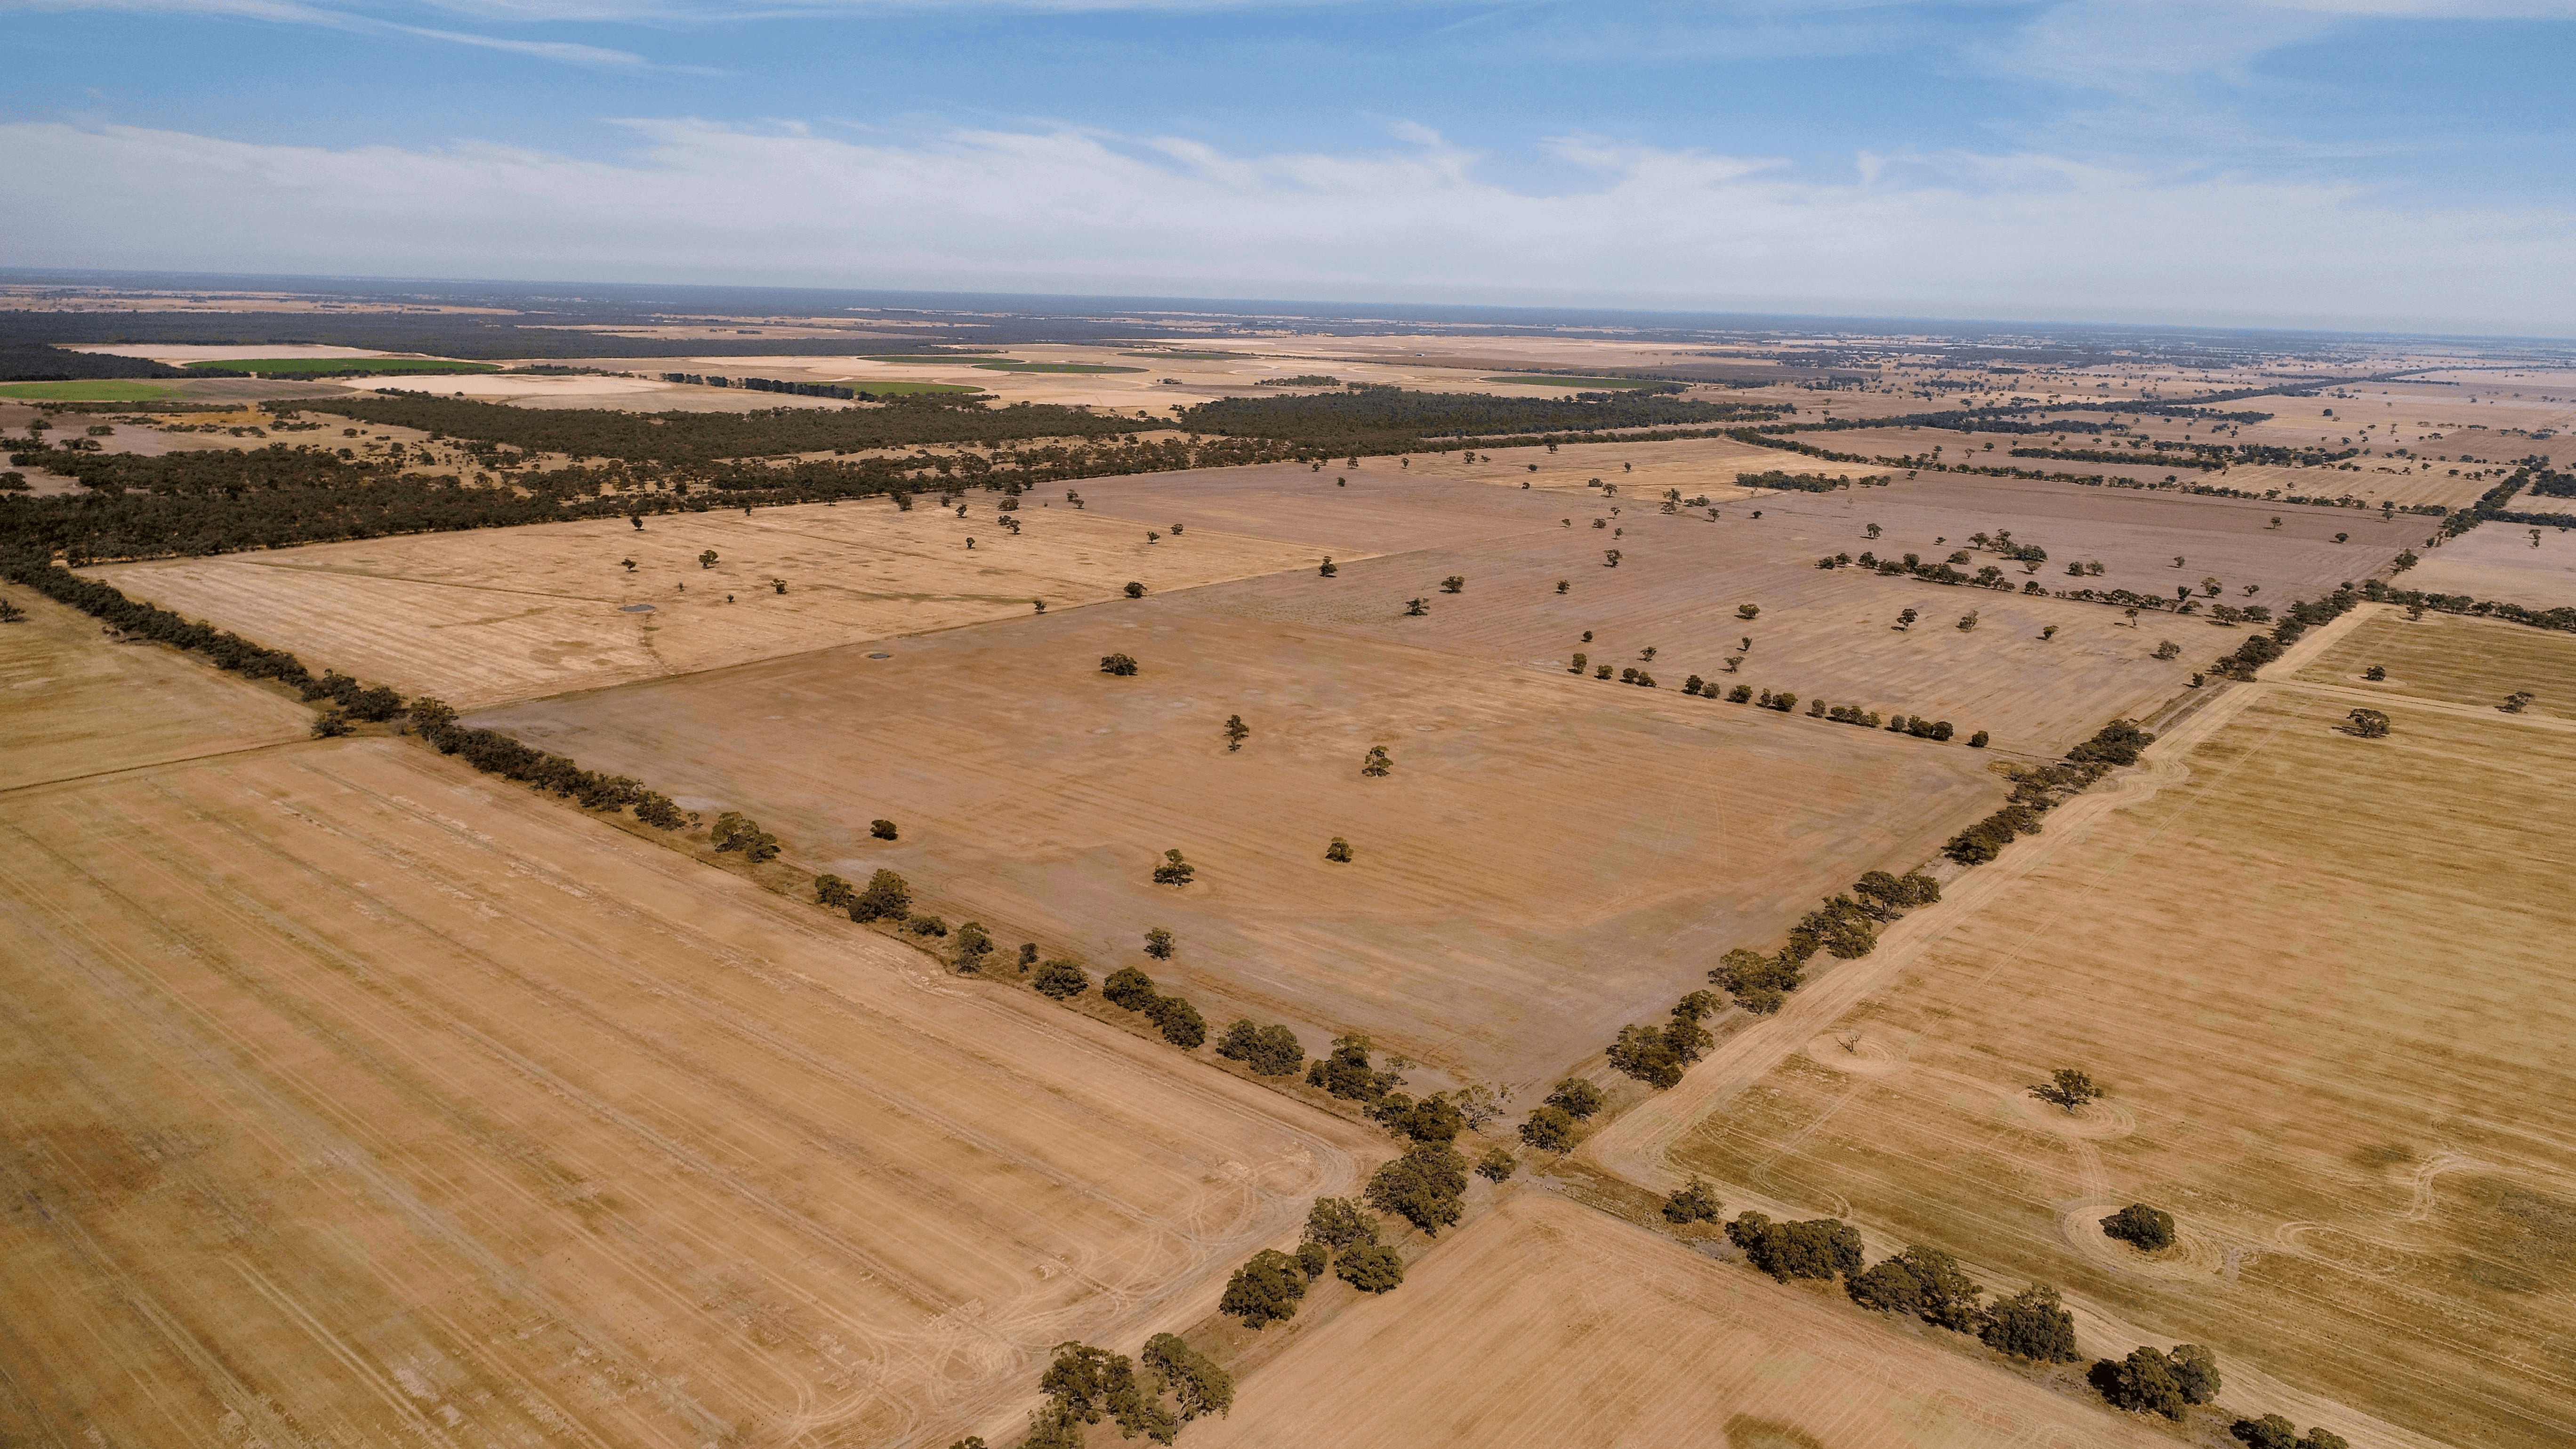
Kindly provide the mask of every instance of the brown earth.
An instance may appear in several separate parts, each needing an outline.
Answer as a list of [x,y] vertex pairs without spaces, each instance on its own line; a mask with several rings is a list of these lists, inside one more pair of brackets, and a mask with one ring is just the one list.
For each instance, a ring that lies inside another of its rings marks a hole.
[[[2558,1444],[2576,1430],[2576,1380],[2555,1350],[2576,1326],[2576,1158],[2562,1129],[2576,1114],[2576,1078],[2559,1046],[2576,1028],[2566,1004],[2567,895],[2555,884],[2575,839],[2562,812],[2527,807],[2562,796],[2576,777],[2576,734],[2560,721],[2385,699],[2396,733],[2366,741],[2339,732],[2352,690],[2269,683],[2222,697],[2210,733],[2092,825],[2052,819],[2052,850],[1948,929],[1893,982],[1839,1020],[1892,1062],[1845,1072],[1830,1052],[1787,1058],[1677,1144],[1670,1165],[1807,1211],[1847,1212],[1884,1242],[1930,1242],[2009,1278],[2048,1278],[2150,1341],[2202,1341],[2252,1379],[2350,1405],[2355,1442]],[[2183,1245],[2153,1259],[2101,1238],[2094,1219],[2138,1199],[2176,1214]],[[2075,1118],[2033,1102],[2022,1088],[2062,1065],[2089,1070],[2111,1096]]]
[[10,793],[0,823],[0,1168],[12,1209],[0,1223],[0,1439],[12,1443],[943,1443],[1027,1398],[1048,1346],[1073,1335],[1124,1343],[1204,1317],[1229,1267],[1300,1218],[1315,1193],[1346,1191],[1380,1139],[1021,991],[956,980],[911,951],[398,740],[329,742]]
[[1355,1449],[1704,1445],[1714,1449],[1899,1449],[1983,1446],[2149,1446],[2173,1441],[2126,1418],[2041,1386],[1962,1338],[1905,1328],[1819,1293],[1777,1285],[1746,1267],[1714,1262],[1670,1240],[1551,1196],[1524,1192],[1422,1258],[1395,1292],[1353,1305],[1246,1378],[1230,1416],[1193,1425],[1187,1434],[1200,1449],[1327,1445]]

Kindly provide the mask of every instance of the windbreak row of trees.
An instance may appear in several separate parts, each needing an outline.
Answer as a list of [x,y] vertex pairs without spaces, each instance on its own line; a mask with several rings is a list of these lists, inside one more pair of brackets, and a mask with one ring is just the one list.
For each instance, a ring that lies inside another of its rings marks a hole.
[[243,377],[249,374],[226,369],[206,368],[183,370],[142,357],[68,351],[57,346],[14,340],[0,340],[0,381],[51,381],[138,378]]

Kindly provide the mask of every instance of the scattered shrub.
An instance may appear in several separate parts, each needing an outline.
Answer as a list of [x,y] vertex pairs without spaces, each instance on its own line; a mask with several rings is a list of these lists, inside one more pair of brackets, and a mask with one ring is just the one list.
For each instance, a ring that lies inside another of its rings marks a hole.
[[887,841],[897,840],[899,832],[895,823],[887,819],[877,819],[870,822],[870,834],[872,838]]
[[1115,653],[1101,657],[1100,672],[1119,677],[1131,677],[1138,674],[1139,666],[1133,657],[1123,653]]
[[2107,1236],[2129,1243],[2142,1251],[2153,1252],[2171,1246],[2175,1240],[2175,1224],[2171,1215],[2143,1203],[2133,1203],[2100,1220],[2100,1226]]

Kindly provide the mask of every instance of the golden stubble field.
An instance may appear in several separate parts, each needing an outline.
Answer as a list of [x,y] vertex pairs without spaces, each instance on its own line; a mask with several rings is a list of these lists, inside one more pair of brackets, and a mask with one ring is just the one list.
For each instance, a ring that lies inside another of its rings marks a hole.
[[112,645],[102,635],[100,622],[23,588],[0,586],[0,594],[27,612],[22,622],[0,626],[0,789],[307,738],[313,713],[279,692],[243,685],[201,659],[153,644]]
[[1324,551],[1301,542],[1201,530],[1149,543],[1147,525],[1029,501],[1018,537],[999,528],[994,494],[971,494],[964,519],[924,498],[909,512],[882,501],[654,516],[639,531],[622,519],[399,537],[104,567],[89,572],[128,593],[360,677],[466,707],[695,670],[887,635],[1030,614],[1037,599],[1056,607],[1115,597],[1131,578],[1168,588],[1316,563]]
[[1201,1449],[1389,1449],[1689,1445],[1720,1449],[1978,1449],[2002,1443],[2038,1449],[2169,1444],[2170,1438],[2054,1392],[1958,1346],[1895,1328],[1820,1293],[1778,1286],[1746,1267],[1715,1262],[1672,1241],[1555,1197],[1522,1192],[1414,1264],[1400,1291],[1352,1305],[1247,1378],[1232,1415],[1188,1431]]
[[0,1441],[179,1444],[764,1443],[936,1444],[1016,1416],[1049,1345],[1075,1335],[1123,1346],[1205,1315],[1227,1269],[1364,1169],[1378,1138],[1020,992],[955,981],[906,949],[393,738],[320,743],[11,792],[0,816],[0,1169],[12,1209],[0,1223]]
[[[2576,720],[2576,638],[2510,623],[2429,612],[2411,621],[2393,606],[2380,612],[2296,675],[2298,679],[2353,689],[2357,706],[2373,696],[2391,695],[2494,710],[2516,691],[2532,694],[2525,715]],[[2363,672],[2375,665],[2388,671],[2384,681],[2367,681]]]
[[[2112,812],[2004,887],[1835,1028],[1862,1036],[1854,1052],[1820,1044],[1785,1060],[1678,1142],[1669,1163],[1807,1210],[1849,1214],[1886,1242],[1927,1241],[2007,1278],[2045,1278],[2153,1340],[2192,1339],[2274,1383],[2330,1398],[2421,1438],[2459,1445],[2554,1445],[2576,1431],[2576,1376],[2562,1350],[2576,1324],[2575,1076],[2567,1060],[2570,909],[2562,878],[2576,839],[2558,801],[2576,778],[2576,735],[2559,722],[2385,699],[2395,734],[2363,741],[2335,728],[2355,700],[2341,687],[2288,684],[2218,701],[2240,711],[2182,757],[2161,788]],[[2097,1219],[2138,1199],[2176,1215],[2180,1245],[2152,1258],[2102,1236]],[[2074,1118],[2031,1100],[2021,1088],[2064,1065],[2091,1071],[2111,1096]]]

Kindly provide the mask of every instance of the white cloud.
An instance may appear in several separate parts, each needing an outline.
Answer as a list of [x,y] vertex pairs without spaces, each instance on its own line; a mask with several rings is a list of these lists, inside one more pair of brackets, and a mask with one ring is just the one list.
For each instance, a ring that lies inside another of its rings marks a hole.
[[82,178],[49,203],[0,217],[0,253],[15,265],[597,280],[683,280],[1387,300],[1555,301],[2043,319],[2178,320],[2576,332],[2576,282],[2566,270],[2576,217],[2556,209],[2440,213],[2382,210],[2351,188],[2149,174],[2041,154],[1868,156],[1847,182],[1814,182],[1758,160],[1577,139],[1555,143],[1591,176],[1582,189],[1546,193],[1482,180],[1480,155],[1418,128],[1369,153],[1238,155],[1192,141],[1064,131],[958,131],[898,142],[653,119],[629,123],[639,149],[613,161],[486,145],[429,150],[260,145],[122,125],[0,124],[0,144],[26,174]]

